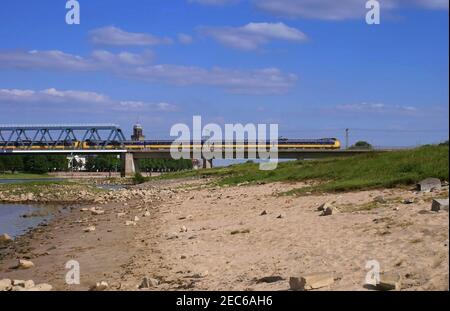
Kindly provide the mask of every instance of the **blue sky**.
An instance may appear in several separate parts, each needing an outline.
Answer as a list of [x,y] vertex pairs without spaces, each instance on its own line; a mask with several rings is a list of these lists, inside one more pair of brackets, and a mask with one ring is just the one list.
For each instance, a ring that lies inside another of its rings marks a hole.
[[148,138],[169,138],[170,127],[177,122],[191,123],[193,114],[202,115],[204,122],[229,123],[279,123],[280,135],[293,138],[343,137],[345,128],[350,128],[351,142],[364,139],[381,146],[399,146],[438,142],[448,138],[449,83],[448,0],[381,0],[381,25],[365,24],[365,0],[219,0],[127,1],[79,0],[81,8],[81,25],[65,24],[65,1],[43,0],[37,1],[3,0],[0,8],[0,123],[118,123],[128,134],[134,122],[143,123]]

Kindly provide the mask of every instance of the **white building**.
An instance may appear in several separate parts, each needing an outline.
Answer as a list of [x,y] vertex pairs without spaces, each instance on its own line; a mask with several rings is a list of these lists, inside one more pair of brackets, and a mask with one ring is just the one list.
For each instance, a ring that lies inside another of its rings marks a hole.
[[[86,170],[86,157],[76,155],[74,156],[69,156],[67,157],[68,163],[68,167],[71,171],[72,169],[75,170],[82,171]],[[75,162],[76,160],[78,164],[77,166],[73,168],[72,166]]]

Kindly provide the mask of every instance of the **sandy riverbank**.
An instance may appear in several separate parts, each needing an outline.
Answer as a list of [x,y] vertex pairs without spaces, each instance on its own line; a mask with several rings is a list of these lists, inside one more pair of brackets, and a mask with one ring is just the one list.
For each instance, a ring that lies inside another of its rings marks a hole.
[[[43,226],[19,238],[7,248],[0,251],[0,278],[33,280],[37,283],[48,283],[58,290],[87,290],[96,282],[107,281],[110,290],[136,290],[144,277],[158,280],[160,284],[150,290],[288,290],[290,277],[317,272],[330,272],[337,276],[336,281],[323,290],[365,290],[366,261],[377,260],[382,270],[401,274],[403,290],[448,290],[449,247],[448,242],[449,212],[430,213],[431,199],[437,196],[448,196],[448,189],[441,193],[418,194],[407,189],[378,190],[293,197],[277,196],[276,194],[302,185],[276,183],[272,184],[217,188],[205,187],[206,180],[185,180],[181,181],[159,181],[133,187],[123,199],[114,198],[72,207],[71,212],[57,215],[47,226]],[[69,285],[65,283],[65,263],[70,260],[78,260],[81,268],[81,285]],[[316,207],[325,202],[331,202],[340,209],[339,213],[322,217]],[[26,270],[10,269],[19,258],[30,259],[36,266]],[[276,275],[275,282],[261,282],[257,280]],[[89,208],[104,210],[103,214],[93,215]],[[381,195],[385,203],[374,203],[374,199]],[[402,199],[415,199],[413,204],[403,204]],[[95,231],[85,233],[85,229],[93,226]],[[141,188],[145,195],[137,195]]]

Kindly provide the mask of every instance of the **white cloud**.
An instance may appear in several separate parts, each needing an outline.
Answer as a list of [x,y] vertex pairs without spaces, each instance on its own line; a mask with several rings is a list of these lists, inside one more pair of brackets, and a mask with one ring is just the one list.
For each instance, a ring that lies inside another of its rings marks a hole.
[[137,79],[152,82],[163,82],[173,85],[188,86],[192,85],[211,86],[222,88],[229,92],[244,94],[279,94],[287,92],[297,81],[297,75],[284,73],[275,68],[267,68],[252,70],[240,70],[216,67],[209,69],[193,66],[186,66],[166,64],[150,64],[151,55],[143,54],[120,53],[116,54],[105,51],[94,51],[89,59],[57,51],[39,51],[25,52],[21,51],[9,52],[0,52],[0,68],[8,68],[28,70],[63,70],[76,72],[81,71],[95,71],[111,73],[124,78]]
[[147,46],[154,45],[169,44],[173,41],[169,38],[160,38],[151,34],[127,32],[119,28],[112,26],[108,26],[89,31],[90,39],[94,44],[116,46]]
[[[280,0],[253,0],[256,7],[267,12],[278,16],[299,17],[315,19],[332,20],[341,20],[363,18],[368,10],[365,7],[367,0]],[[448,0],[379,0],[381,7],[383,11],[398,9],[416,8],[429,9],[439,9],[448,10],[449,3]]]
[[297,80],[297,76],[293,74],[284,74],[279,70],[275,68],[270,68],[247,71],[221,68],[217,67],[209,70],[197,67],[192,67],[173,65],[157,65],[135,68],[130,74],[132,77],[149,81],[160,81],[182,86],[195,85],[202,85],[220,87],[224,88],[231,93],[260,95],[265,94],[281,94],[287,92],[294,84]]
[[114,100],[103,94],[89,91],[69,90],[58,90],[54,88],[48,88],[50,89],[38,90],[4,89],[0,89],[0,105],[11,104],[17,105],[36,104],[43,108],[47,105],[56,103],[59,108],[75,107],[79,110],[91,111],[106,110],[112,110],[124,112],[130,112],[137,111],[142,113],[149,112],[172,112],[180,110],[178,106],[165,102],[124,101],[120,101]]
[[262,45],[267,43],[271,40],[282,40],[296,42],[302,42],[306,40],[307,36],[299,30],[288,26],[283,23],[250,23],[241,27],[204,27],[200,28],[202,33],[213,38],[223,44],[235,48],[246,50],[252,50],[256,49]]
[[335,108],[340,111],[349,112],[372,113],[408,113],[417,112],[418,108],[408,105],[388,105],[381,103],[368,103],[365,102],[361,103],[349,104],[337,105]]
[[178,34],[178,41],[183,44],[190,44],[194,41],[193,40],[192,36],[182,33],[179,33],[181,34]]

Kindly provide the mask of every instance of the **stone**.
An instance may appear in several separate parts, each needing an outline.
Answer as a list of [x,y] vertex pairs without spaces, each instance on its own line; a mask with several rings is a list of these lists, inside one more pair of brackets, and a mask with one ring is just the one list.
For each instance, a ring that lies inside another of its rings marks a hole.
[[171,240],[176,239],[178,238],[178,234],[174,232],[170,233],[167,233],[166,235],[166,239]]
[[109,285],[106,281],[100,281],[102,282],[98,282],[90,288],[90,291],[103,291],[107,289],[108,289]]
[[324,209],[321,215],[322,216],[329,216],[337,213],[340,211],[337,208],[331,205],[327,206],[325,210]]
[[180,226],[180,233],[183,233],[188,231],[188,230],[186,226],[182,226],[181,228]]
[[84,232],[89,233],[87,232],[92,232],[96,230],[96,227],[94,226],[90,226],[86,228],[85,227]]
[[140,220],[138,216],[135,216],[134,218],[134,222],[138,222]]
[[449,200],[448,198],[446,199],[435,199],[433,200],[431,210],[435,212],[438,212],[442,210],[449,212]]
[[158,286],[160,282],[157,279],[144,277],[140,285],[139,284],[139,289],[153,288]]
[[16,286],[25,287],[25,282],[27,281],[23,280],[13,280],[12,283],[13,286]]
[[382,291],[397,290],[397,291],[401,290],[401,276],[397,273],[382,273],[381,275],[380,273],[380,278],[379,282],[375,287],[375,289]]
[[434,190],[440,190],[442,187],[441,181],[439,179],[435,178],[428,178],[419,182],[417,185],[418,190],[424,192],[430,192]]
[[28,280],[24,282],[24,286],[22,286],[26,289],[29,289],[35,287],[35,284],[33,280]]
[[325,211],[326,209],[327,208],[332,206],[331,203],[327,202],[325,203],[324,203],[317,208],[318,211]]
[[406,205],[413,204],[415,203],[415,199],[411,198],[403,200],[403,204],[408,204]]
[[118,218],[126,216],[126,213],[117,213],[117,216]]
[[289,283],[290,285],[290,289],[296,291],[306,291],[320,288],[332,285],[334,282],[334,276],[330,273],[315,273],[306,275],[299,277],[290,277]]
[[143,216],[144,217],[150,217],[151,215],[152,214],[148,211],[146,211]]
[[41,284],[35,285],[35,286],[29,289],[26,290],[28,291],[51,291],[53,287],[49,284],[43,283]]
[[383,196],[379,195],[381,196],[376,196],[373,200],[374,202],[382,204],[386,204],[387,203],[386,199]]
[[280,276],[266,276],[261,278],[256,281],[257,284],[262,283],[273,283],[278,282],[284,280],[284,278]]
[[10,291],[12,288],[12,281],[9,279],[3,279],[1,280],[0,281],[0,291]]
[[125,224],[127,226],[136,226],[136,222],[134,221],[126,221]]
[[203,272],[197,273],[192,276],[192,278],[204,278],[208,276],[209,275],[209,271],[205,271]]
[[9,244],[10,243],[13,241],[11,237],[7,234],[5,233],[0,235],[0,246]]
[[33,267],[34,267],[34,263],[28,260],[20,259],[18,263],[18,264],[17,268],[20,269],[29,269]]
[[35,284],[33,280],[26,280],[28,281],[22,280],[13,280],[12,283],[13,286],[16,287],[20,287],[25,289],[29,289],[35,286]]
[[267,211],[264,210],[260,215],[260,216],[264,216],[267,215]]
[[104,210],[92,209],[91,210],[91,214],[97,216],[97,215],[101,215],[105,214],[105,211]]

